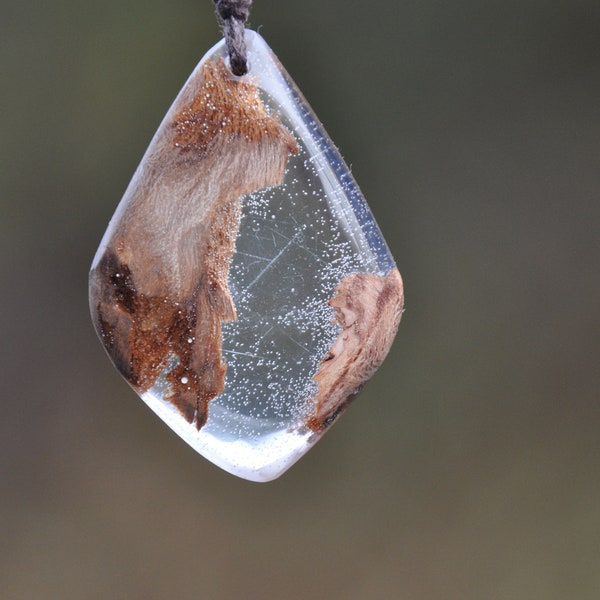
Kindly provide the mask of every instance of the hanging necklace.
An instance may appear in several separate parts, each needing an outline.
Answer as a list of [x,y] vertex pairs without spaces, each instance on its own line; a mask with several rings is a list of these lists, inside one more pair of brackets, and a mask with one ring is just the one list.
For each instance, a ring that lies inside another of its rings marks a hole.
[[188,79],[155,134],[110,223],[94,259],[90,274],[90,307],[95,328],[113,364],[151,409],[193,448],[215,464],[236,475],[253,481],[268,481],[281,475],[323,435],[379,367],[393,342],[403,308],[402,281],[388,247],[347,166],[303,96],[261,36],[245,27],[251,1],[216,1],[226,38],[209,50]]

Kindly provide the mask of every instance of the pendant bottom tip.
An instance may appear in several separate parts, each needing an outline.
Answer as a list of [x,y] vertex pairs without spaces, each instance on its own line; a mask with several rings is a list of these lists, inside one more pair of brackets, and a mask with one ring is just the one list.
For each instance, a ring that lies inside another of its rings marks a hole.
[[228,473],[249,481],[262,483],[272,481],[280,477],[308,451],[320,438],[310,431],[301,431],[297,429],[284,428],[261,435],[234,438],[218,431],[217,427],[209,423],[199,431],[167,403],[149,392],[142,396],[143,401],[179,436],[198,453],[211,462]]

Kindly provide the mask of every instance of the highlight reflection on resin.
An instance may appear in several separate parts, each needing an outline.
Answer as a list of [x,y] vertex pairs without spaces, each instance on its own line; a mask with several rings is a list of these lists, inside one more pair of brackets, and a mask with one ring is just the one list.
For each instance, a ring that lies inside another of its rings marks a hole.
[[291,79],[258,33],[247,31],[249,74],[239,78],[230,73],[223,41],[215,46],[200,62],[163,120],[114,215],[96,255],[90,274],[90,306],[95,327],[114,365],[143,399],[166,423],[202,455],[234,475],[265,482],[282,474],[320,438],[377,369],[387,354],[399,324],[403,302],[402,282],[392,257],[371,214],[346,165]]

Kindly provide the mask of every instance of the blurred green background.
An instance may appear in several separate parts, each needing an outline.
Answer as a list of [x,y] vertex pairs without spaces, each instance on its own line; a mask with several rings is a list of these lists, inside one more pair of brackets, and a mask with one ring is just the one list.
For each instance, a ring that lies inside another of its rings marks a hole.
[[380,599],[596,599],[600,597],[600,205],[600,4],[594,0],[424,0],[255,2],[251,18],[300,86],[347,159],[387,238],[405,280],[407,307],[394,348],[377,376],[331,432],[279,481],[256,485],[229,476],[194,453],[150,412],[113,370],[93,332],[87,309],[87,271],[103,231],[157,125],[195,63],[220,36],[210,0],[26,1],[1,3],[1,273],[4,286],[1,315],[0,526],[0,594],[5,599],[322,598]]

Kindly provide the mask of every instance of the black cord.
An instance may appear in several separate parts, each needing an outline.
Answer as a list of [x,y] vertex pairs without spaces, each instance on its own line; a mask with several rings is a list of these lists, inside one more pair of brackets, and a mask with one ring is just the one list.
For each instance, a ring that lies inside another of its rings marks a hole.
[[234,75],[239,76],[243,75],[247,73],[247,57],[245,39],[245,24],[249,16],[252,0],[214,0],[217,13],[223,23],[223,31],[230,59],[231,70]]

